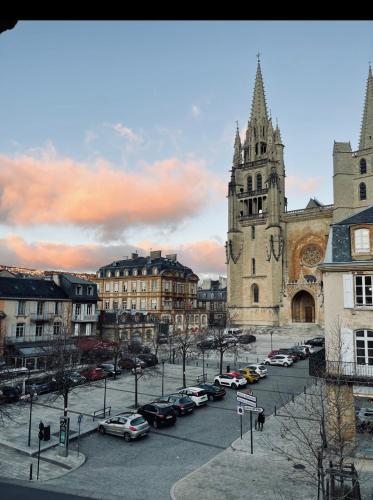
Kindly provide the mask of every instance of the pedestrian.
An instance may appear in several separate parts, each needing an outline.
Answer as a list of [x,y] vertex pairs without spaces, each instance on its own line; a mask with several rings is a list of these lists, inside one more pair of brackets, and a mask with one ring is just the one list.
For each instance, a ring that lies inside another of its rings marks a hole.
[[263,425],[265,421],[264,408],[263,411],[259,413],[257,420],[258,420],[258,428],[261,432],[263,429]]
[[258,430],[258,415],[257,413],[255,420],[255,430]]

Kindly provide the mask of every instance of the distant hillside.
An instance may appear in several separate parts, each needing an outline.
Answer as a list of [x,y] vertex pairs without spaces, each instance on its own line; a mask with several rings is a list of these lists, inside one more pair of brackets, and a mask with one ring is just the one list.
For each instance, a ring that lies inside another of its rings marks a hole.
[[89,280],[93,280],[96,276],[95,274],[91,273],[68,272],[60,270],[59,271],[51,270],[46,271],[37,269],[33,269],[25,268],[14,266],[6,266],[0,264],[0,271],[7,271],[19,277],[38,277],[42,278],[47,276],[51,276],[54,274],[61,273],[71,275],[82,279]]

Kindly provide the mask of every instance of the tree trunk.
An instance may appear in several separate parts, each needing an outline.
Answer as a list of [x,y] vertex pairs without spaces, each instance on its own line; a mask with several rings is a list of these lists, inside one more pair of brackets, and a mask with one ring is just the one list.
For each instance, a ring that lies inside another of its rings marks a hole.
[[68,400],[68,389],[65,389],[64,392],[63,396],[64,400],[64,416],[67,416]]
[[138,405],[138,375],[136,365],[135,366],[135,405],[136,409]]
[[186,362],[186,353],[184,352],[182,353],[183,369],[183,388],[187,387],[186,386],[186,376],[185,372]]
[[222,375],[223,371],[223,359],[224,353],[221,349],[220,354],[220,375]]

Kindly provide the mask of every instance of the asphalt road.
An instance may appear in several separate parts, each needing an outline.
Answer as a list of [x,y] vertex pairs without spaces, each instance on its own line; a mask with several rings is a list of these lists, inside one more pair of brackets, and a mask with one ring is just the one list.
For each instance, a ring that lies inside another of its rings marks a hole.
[[[138,441],[127,443],[118,437],[95,433],[81,439],[80,449],[87,457],[86,463],[78,469],[60,478],[47,482],[62,491],[111,500],[121,499],[132,500],[164,500],[168,498],[171,487],[179,479],[208,461],[227,447],[240,436],[240,418],[237,414],[235,390],[226,388],[227,394],[224,400],[207,403],[207,407],[197,408],[192,415],[178,418],[176,425],[156,430],[152,429],[149,435]],[[308,361],[300,361],[291,367],[268,367],[269,376],[258,383],[250,386],[257,397],[258,406],[263,407],[267,416],[273,412],[276,404],[278,409],[287,401],[304,390],[304,386],[311,383],[308,373]],[[243,432],[250,430],[250,419],[247,412],[243,418]]]
[[84,500],[88,498],[88,497],[79,496],[66,494],[43,490],[38,488],[29,488],[21,486],[15,484],[7,483],[0,482],[0,498],[7,500],[20,500],[24,499],[31,500]]

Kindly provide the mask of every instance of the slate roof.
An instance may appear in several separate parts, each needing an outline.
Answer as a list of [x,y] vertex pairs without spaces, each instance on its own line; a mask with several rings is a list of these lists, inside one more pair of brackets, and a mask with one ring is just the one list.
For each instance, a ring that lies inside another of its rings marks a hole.
[[339,225],[343,225],[364,224],[373,224],[373,206],[364,209],[348,218],[342,220],[335,224],[334,225],[334,226]]
[[16,298],[55,299],[59,299],[64,300],[68,299],[67,294],[53,282],[42,279],[30,278],[22,278],[0,277],[0,298]]
[[192,270],[178,262],[164,257],[155,258],[145,257],[136,257],[138,258],[116,261],[100,268],[99,271],[105,271],[109,270],[114,272],[117,270],[122,270],[127,269],[129,270],[146,268],[148,275],[152,274],[152,268],[157,267],[159,273],[164,270],[175,270],[184,272],[185,275],[194,274]]
[[94,282],[89,280],[85,280],[75,276],[69,274],[61,273],[65,280],[71,282],[69,283],[75,284],[90,285],[94,284]]

